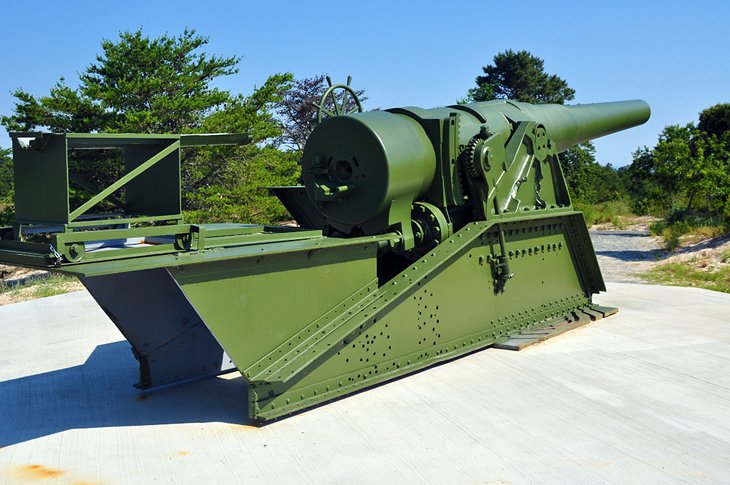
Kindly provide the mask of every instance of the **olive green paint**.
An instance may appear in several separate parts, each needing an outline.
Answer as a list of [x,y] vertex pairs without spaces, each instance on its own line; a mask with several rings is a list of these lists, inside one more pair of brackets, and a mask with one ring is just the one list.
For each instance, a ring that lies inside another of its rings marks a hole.
[[[13,227],[0,229],[0,260],[79,276],[99,301],[112,299],[117,312],[108,312],[118,326],[135,332],[135,346],[143,349],[156,321],[144,321],[145,310],[126,311],[123,302],[113,300],[115,279],[145,285],[145,274],[165,282],[159,305],[149,315],[166,315],[164,335],[197,352],[191,328],[206,342],[189,361],[203,363],[193,370],[179,351],[174,359],[161,350],[141,359],[142,387],[211,375],[227,370],[221,352],[231,359],[248,385],[248,415],[253,419],[266,422],[495,344],[520,349],[515,343],[609,315],[613,310],[592,305],[592,294],[606,290],[581,212],[574,212],[557,156],[571,145],[645,122],[650,110],[643,101],[564,106],[495,101],[431,109],[407,107],[367,113],[328,113],[310,137],[302,159],[303,187],[272,187],[301,227],[232,224],[187,225],[180,211],[179,147],[194,144],[241,143],[245,135],[66,135],[13,134],[18,217]],[[124,147],[126,174],[78,208],[68,208],[68,183],[77,183],[68,171],[67,152],[75,148]],[[101,199],[122,207],[119,214],[89,216]],[[114,191],[125,186],[125,200],[114,200]],[[146,306],[154,307],[156,298],[145,298]],[[171,315],[187,314],[180,323]]]

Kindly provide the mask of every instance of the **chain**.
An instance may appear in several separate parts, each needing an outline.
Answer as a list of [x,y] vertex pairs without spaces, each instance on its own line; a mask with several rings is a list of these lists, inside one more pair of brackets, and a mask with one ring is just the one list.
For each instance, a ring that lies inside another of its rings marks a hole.
[[52,244],[49,244],[49,247],[52,254],[55,259],[54,264],[54,266],[59,267],[60,267],[62,262],[62,258],[61,254],[59,254]]

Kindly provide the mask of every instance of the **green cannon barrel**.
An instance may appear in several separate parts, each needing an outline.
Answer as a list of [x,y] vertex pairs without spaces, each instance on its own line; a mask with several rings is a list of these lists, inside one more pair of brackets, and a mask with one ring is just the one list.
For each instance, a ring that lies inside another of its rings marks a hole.
[[539,105],[533,105],[526,103],[513,103],[530,118],[545,126],[549,138],[557,144],[556,148],[558,152],[564,151],[573,145],[581,143],[642,124],[650,118],[650,106],[642,100],[631,100],[629,101],[611,102],[569,106],[553,104]]

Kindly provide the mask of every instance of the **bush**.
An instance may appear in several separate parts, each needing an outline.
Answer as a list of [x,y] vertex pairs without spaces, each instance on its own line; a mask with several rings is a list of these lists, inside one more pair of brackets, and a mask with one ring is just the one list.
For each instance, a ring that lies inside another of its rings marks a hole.
[[648,200],[644,198],[631,201],[631,211],[636,214],[641,216],[642,215],[648,215],[650,212],[650,204]]
[[670,225],[676,222],[681,221],[685,221],[691,213],[684,207],[672,206],[666,214],[665,219]]
[[672,251],[679,247],[681,237],[690,233],[695,241],[719,236],[729,232],[730,226],[727,219],[724,220],[717,215],[711,215],[686,210],[682,208],[674,208],[669,211],[664,220],[653,223],[650,227],[651,234],[655,236],[660,236],[664,238],[666,249]]
[[9,226],[13,224],[15,213],[13,204],[6,204],[0,203],[0,227],[5,226]]
[[656,236],[661,236],[666,228],[667,228],[667,224],[664,220],[660,220],[660,221],[655,222],[650,225],[649,228],[651,235]]
[[589,227],[596,223],[597,212],[593,205],[578,201],[573,202],[573,208],[578,211],[582,212],[584,216],[586,224]]
[[591,226],[595,224],[611,223],[618,228],[623,227],[622,216],[630,216],[632,213],[627,203],[622,200],[611,201],[598,204],[591,204],[577,199],[573,204],[574,209],[583,212],[587,226]]
[[679,248],[682,235],[686,234],[690,230],[689,225],[685,222],[678,222],[667,227],[661,232],[664,239],[666,249],[671,252]]

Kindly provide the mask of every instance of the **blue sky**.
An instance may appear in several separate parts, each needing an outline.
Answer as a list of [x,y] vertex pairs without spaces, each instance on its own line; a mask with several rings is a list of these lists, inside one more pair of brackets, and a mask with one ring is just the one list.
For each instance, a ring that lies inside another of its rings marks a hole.
[[[643,145],[653,146],[663,126],[696,121],[699,111],[720,102],[730,102],[730,38],[728,31],[730,1],[619,1],[597,2],[560,1],[550,2],[431,1],[407,2],[373,0],[359,3],[306,1],[178,1],[174,2],[138,1],[110,2],[71,1],[61,2],[5,2],[0,13],[0,42],[3,57],[0,70],[0,114],[10,114],[14,101],[10,92],[19,86],[40,97],[62,76],[73,86],[80,72],[95,59],[102,39],[116,39],[120,31],[142,29],[149,35],[176,34],[188,26],[209,37],[208,53],[243,56],[239,74],[222,80],[218,86],[246,94],[275,72],[292,72],[297,78],[328,72],[337,83],[352,74],[354,87],[366,89],[370,98],[366,108],[413,105],[425,107],[448,105],[465,94],[486,64],[500,51],[525,49],[545,60],[546,71],[563,77],[576,91],[576,104],[640,98],[652,105],[652,118],[646,125],[596,141],[598,162],[620,166],[631,162],[631,152]],[[10,146],[6,132],[0,129],[0,147]]]

